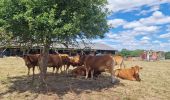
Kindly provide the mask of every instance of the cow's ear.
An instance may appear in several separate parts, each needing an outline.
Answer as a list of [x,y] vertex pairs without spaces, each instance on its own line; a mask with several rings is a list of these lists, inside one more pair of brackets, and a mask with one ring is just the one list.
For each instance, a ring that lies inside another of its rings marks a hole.
[[134,69],[134,67],[130,67],[133,69]]
[[141,66],[140,69],[143,69]]

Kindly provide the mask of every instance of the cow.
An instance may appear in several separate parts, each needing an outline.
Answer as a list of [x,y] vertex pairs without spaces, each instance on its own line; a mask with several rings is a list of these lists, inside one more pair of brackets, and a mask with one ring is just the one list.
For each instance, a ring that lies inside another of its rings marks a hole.
[[68,74],[68,70],[70,65],[70,59],[68,54],[59,54],[60,58],[61,56],[63,67],[64,65],[64,72],[65,70]]
[[[48,57],[48,67],[53,67],[53,74],[56,68],[56,72],[57,74],[60,68],[61,71],[62,63],[62,59],[60,55],[58,54],[49,54]],[[39,56],[39,63],[40,65],[41,57],[41,56]]]
[[[86,68],[83,66],[78,66],[78,67],[72,70],[71,73],[74,77],[82,76],[86,76]],[[98,77],[98,75],[99,75],[103,72],[104,72],[104,70],[102,71],[97,71],[95,70],[93,75],[94,77]],[[90,76],[88,78],[92,77],[91,76],[90,72],[88,76]]]
[[28,75],[30,74],[30,70],[32,67],[33,71],[32,69],[33,73],[33,78],[34,80],[34,76],[35,66],[38,66],[38,60],[39,54],[26,54],[28,55],[23,55],[22,59],[23,58],[25,62],[26,67],[27,65],[28,71]]
[[141,80],[139,76],[139,70],[143,68],[141,66],[140,68],[137,64],[136,66],[129,68],[123,69],[119,69],[115,70],[115,76],[121,78],[121,79],[125,79],[133,81],[141,81]]
[[125,69],[124,61],[123,57],[118,55],[114,55],[116,56],[113,56],[113,58],[115,65],[118,65],[120,69],[121,67],[122,69],[122,65]]
[[74,67],[81,66],[83,64],[80,64],[80,55],[76,55],[76,56],[69,57],[70,60],[69,63],[71,65]]
[[98,56],[93,55],[89,55],[85,57],[84,65],[86,69],[86,76],[85,78],[87,79],[90,71],[91,73],[91,79],[93,79],[93,75],[95,70],[100,71],[107,69],[108,69],[111,74],[112,78],[112,83],[115,83],[116,81],[114,73],[114,61],[111,55],[107,54],[105,55],[96,55]]

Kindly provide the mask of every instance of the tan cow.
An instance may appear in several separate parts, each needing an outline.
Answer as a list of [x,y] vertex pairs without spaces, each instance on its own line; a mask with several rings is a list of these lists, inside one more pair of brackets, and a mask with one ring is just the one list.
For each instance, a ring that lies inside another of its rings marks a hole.
[[65,70],[68,74],[68,70],[70,65],[70,59],[68,54],[59,54],[60,58],[61,56],[63,67],[64,65],[64,72]]
[[129,68],[123,69],[119,69],[115,70],[115,76],[120,78],[134,81],[141,81],[140,77],[139,76],[139,70],[143,68],[141,67],[140,67],[136,65],[136,66]]
[[113,59],[115,63],[115,65],[118,65],[120,70],[122,68],[122,65],[125,69],[124,61],[123,57],[118,55],[114,55],[116,56],[113,56]]
[[91,77],[93,80],[93,75],[95,70],[100,71],[104,71],[102,70],[108,69],[111,74],[112,78],[112,83],[115,83],[116,81],[114,73],[114,61],[111,55],[101,55],[95,56],[89,55],[85,57],[84,66],[85,64],[86,72],[86,76],[85,78],[87,79],[90,71],[91,73]]

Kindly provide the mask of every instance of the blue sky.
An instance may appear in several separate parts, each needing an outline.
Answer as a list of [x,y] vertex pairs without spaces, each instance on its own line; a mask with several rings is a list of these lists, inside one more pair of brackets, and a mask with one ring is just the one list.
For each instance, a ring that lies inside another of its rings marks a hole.
[[124,48],[132,50],[139,49],[144,49],[148,50],[152,49],[153,50],[170,51],[170,0],[119,0],[108,0],[108,5],[106,6],[112,13],[108,16],[107,21],[108,19],[108,24],[112,27],[109,32],[105,34],[105,38],[103,39],[97,39],[92,42],[100,42],[109,45],[114,48],[120,50]]

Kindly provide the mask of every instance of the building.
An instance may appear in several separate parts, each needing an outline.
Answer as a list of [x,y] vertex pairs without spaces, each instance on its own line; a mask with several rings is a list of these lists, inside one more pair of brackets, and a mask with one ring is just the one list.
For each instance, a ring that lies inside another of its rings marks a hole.
[[[49,53],[54,53],[58,52],[59,53],[63,53],[71,55],[76,55],[78,53],[82,53],[82,52],[86,54],[88,54],[92,52],[98,54],[115,54],[119,51],[105,44],[99,43],[79,43],[72,45],[68,45],[68,47],[67,47],[62,44],[57,43],[53,43],[50,48]],[[0,51],[0,55],[2,56],[6,55],[4,56],[17,56],[15,55],[20,56],[24,54],[24,53],[21,48],[22,47],[16,46],[11,46],[6,48],[2,47],[4,48],[1,47]],[[28,52],[32,54],[40,53],[41,51],[41,46],[34,46],[28,51],[27,49],[27,53]]]

